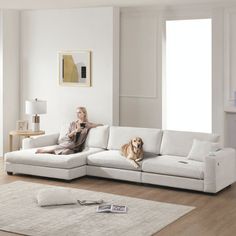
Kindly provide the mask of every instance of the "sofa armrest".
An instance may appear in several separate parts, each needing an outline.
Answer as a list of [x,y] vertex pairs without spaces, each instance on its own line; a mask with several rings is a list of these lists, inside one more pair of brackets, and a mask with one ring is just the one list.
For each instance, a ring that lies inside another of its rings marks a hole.
[[235,182],[236,176],[236,161],[235,150],[231,148],[224,148],[219,151],[214,153],[214,155],[208,155],[205,159],[204,180],[204,191],[207,192],[215,193],[228,186]]
[[22,149],[27,149],[41,147],[54,145],[58,143],[59,133],[55,133],[57,134],[51,134],[39,136],[30,138],[26,138],[22,140]]

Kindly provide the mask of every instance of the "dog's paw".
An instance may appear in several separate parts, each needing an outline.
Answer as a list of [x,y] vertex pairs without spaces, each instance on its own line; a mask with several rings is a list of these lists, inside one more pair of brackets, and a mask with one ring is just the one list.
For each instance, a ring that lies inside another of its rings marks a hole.
[[137,163],[135,163],[132,165],[136,168],[139,168],[141,166]]

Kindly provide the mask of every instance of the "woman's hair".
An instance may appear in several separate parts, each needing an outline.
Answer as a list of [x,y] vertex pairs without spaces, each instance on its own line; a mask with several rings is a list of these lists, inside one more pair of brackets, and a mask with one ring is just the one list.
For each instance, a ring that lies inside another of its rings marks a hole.
[[77,107],[76,111],[77,110],[81,110],[85,115],[84,120],[86,122],[88,122],[88,118],[87,111],[85,107]]

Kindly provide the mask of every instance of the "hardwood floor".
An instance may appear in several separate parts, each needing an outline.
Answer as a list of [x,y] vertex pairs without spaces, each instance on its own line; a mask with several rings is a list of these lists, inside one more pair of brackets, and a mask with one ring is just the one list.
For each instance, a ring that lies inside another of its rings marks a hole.
[[[105,179],[89,177],[85,177],[74,180],[68,183],[64,181],[52,179],[28,176],[24,175],[16,175],[8,176],[3,169],[3,159],[0,157],[0,185],[19,180],[46,184],[85,189],[134,197],[144,199],[171,203],[188,205],[197,207],[196,209],[169,225],[159,232],[153,235],[158,236],[170,236],[174,235],[193,236],[197,235],[208,236],[231,236],[236,235],[236,184],[234,184],[219,193],[215,195],[177,189],[148,185],[139,184]],[[7,233],[0,230],[0,236],[8,236],[17,235],[19,234]]]

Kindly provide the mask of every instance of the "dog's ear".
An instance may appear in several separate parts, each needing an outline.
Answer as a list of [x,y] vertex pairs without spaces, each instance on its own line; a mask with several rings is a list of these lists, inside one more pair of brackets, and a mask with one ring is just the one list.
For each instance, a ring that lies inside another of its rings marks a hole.
[[130,140],[129,145],[132,146],[133,146],[132,140]]
[[143,147],[144,143],[143,140],[141,138],[141,144]]

